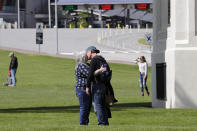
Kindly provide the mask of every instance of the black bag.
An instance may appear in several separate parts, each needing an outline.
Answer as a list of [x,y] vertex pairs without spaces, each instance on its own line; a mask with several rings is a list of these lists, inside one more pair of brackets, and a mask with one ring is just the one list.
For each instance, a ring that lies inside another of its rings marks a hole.
[[106,91],[105,94],[105,103],[107,106],[111,106],[113,105],[114,97],[112,96],[108,86],[110,83],[110,87],[111,86],[110,82],[112,77],[112,69],[111,71],[108,63],[107,63],[105,59],[101,56],[97,56],[95,57],[99,60],[100,64],[100,68],[102,66],[107,68],[107,70],[99,73],[95,76],[96,82],[100,83],[104,83],[106,88],[105,91]]
[[114,99],[113,96],[110,95],[106,95],[105,98],[105,102],[107,106],[112,106],[113,104]]
[[100,81],[104,83],[106,83],[110,81],[111,79],[112,74],[112,70],[108,71],[101,72],[99,73]]

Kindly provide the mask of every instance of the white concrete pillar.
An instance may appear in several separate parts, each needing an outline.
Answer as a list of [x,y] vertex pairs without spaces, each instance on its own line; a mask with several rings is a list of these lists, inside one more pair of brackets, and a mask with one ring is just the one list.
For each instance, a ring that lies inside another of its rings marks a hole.
[[196,31],[197,33],[197,1],[195,0],[190,0],[188,4],[189,8],[188,9],[189,13],[188,17],[188,21],[189,27],[188,25],[189,39],[189,44],[196,46],[197,36],[196,38],[197,34]]
[[[167,13],[167,5],[165,0],[154,0],[153,7],[154,5],[154,35],[153,39],[154,39],[152,59],[152,91],[153,107],[176,108],[197,108],[197,100],[196,102],[197,96],[196,94],[197,90],[197,83],[195,82],[197,77],[197,73],[196,69],[197,65],[197,61],[194,60],[197,58],[197,37],[195,33],[196,29],[197,22],[195,18],[197,11],[195,5],[197,5],[195,0],[171,0],[171,23],[169,28],[166,21],[168,16]],[[156,64],[161,62],[166,62],[166,100],[158,100],[156,97]]]
[[[174,32],[175,34],[175,38],[174,42],[175,46],[174,50],[175,54],[175,60],[174,58],[175,64],[175,85],[174,104],[171,108],[196,108],[197,106],[197,100],[196,102],[197,96],[196,94],[197,90],[197,85],[195,81],[196,81],[197,76],[196,71],[197,63],[194,59],[197,57],[197,39],[195,35],[195,23],[197,23],[197,21],[195,21],[195,0],[176,0],[175,9],[176,7],[175,13],[176,11],[175,18],[175,28],[176,32]],[[181,10],[179,10],[178,6],[182,6],[181,7]]]
[[172,17],[172,27],[174,27],[175,39],[176,39],[178,44],[183,44],[189,42],[187,41],[188,39],[188,35],[189,31],[188,33],[189,17],[189,9],[190,7],[188,6],[190,2],[190,0],[172,0],[172,9],[171,11],[173,12]]
[[153,28],[154,26],[153,33],[153,45],[152,62],[152,106],[155,107],[165,107],[165,100],[161,100],[157,99],[157,93],[156,80],[157,82],[156,73],[156,64],[165,62],[165,58],[166,42],[167,36],[168,18],[168,0],[154,0],[153,3],[153,13],[154,21]]

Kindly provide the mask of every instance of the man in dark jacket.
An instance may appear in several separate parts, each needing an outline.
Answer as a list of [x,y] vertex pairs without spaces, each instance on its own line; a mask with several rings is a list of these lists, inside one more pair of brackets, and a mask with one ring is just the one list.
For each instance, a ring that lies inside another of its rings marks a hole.
[[93,46],[91,46],[86,49],[86,54],[89,60],[91,60],[89,70],[87,82],[86,94],[90,95],[90,90],[91,88],[91,92],[94,103],[95,108],[98,121],[98,125],[109,125],[108,118],[109,117],[108,114],[106,107],[105,100],[105,84],[101,82],[96,82],[94,73],[95,73],[96,70],[101,68],[100,61],[100,57],[96,55],[100,52],[100,51]]
[[9,56],[11,59],[11,60],[10,64],[9,69],[11,72],[12,81],[12,85],[10,86],[16,86],[16,74],[18,66],[18,63],[16,55],[15,57],[13,52],[12,51],[9,55]]

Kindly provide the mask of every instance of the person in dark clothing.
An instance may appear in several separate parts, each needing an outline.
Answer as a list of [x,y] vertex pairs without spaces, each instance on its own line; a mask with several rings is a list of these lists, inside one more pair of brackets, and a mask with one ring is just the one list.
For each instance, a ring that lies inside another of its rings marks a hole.
[[11,59],[10,65],[9,68],[10,72],[11,71],[12,85],[10,86],[16,86],[16,74],[18,66],[18,62],[17,58],[12,51],[9,55],[9,56]]
[[[82,53],[78,55],[76,59],[76,66],[75,70],[76,82],[75,88],[76,94],[78,98],[80,106],[80,125],[88,125],[89,121],[89,116],[91,107],[91,103],[92,101],[91,96],[86,94],[87,78],[88,76],[89,66],[87,62],[87,57],[85,53]],[[105,68],[101,68],[95,71],[95,75],[105,70]]]
[[111,96],[112,101],[111,102],[110,106],[114,105],[112,104],[117,102],[119,101],[115,98],[113,89],[110,81],[111,81],[112,74],[112,70],[110,70],[110,68],[108,64],[105,59],[101,56],[98,55],[96,56],[97,58],[100,62],[100,66],[104,66],[106,69],[106,71],[105,72],[101,72],[96,75],[95,74],[95,78],[97,82],[100,81],[104,83],[106,87],[106,94],[107,96]]
[[[105,83],[98,81],[96,81],[95,76],[95,74],[94,74],[97,69],[101,68],[100,62],[101,58],[98,56],[96,55],[101,52],[93,46],[91,46],[86,49],[86,54],[89,60],[91,60],[89,70],[87,81],[87,85],[86,92],[89,96],[90,95],[90,91],[91,89],[92,99],[93,99],[95,108],[98,121],[98,125],[109,125],[108,118],[109,118],[109,114],[110,110],[107,107],[105,103],[105,99],[106,89]],[[111,116],[111,113],[110,114]]]

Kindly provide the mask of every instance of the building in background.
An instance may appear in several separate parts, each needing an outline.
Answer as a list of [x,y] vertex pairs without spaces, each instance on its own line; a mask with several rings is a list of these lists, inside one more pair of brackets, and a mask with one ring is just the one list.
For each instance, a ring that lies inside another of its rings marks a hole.
[[[58,6],[58,16],[59,26],[62,27],[84,27],[88,27],[90,26],[94,28],[106,28],[104,27],[111,28],[120,28],[128,26],[130,27],[137,28],[144,28],[148,27],[152,28],[153,21],[152,10],[152,0],[119,0],[115,1],[111,0],[85,0],[87,1],[79,0],[60,0],[57,2]],[[54,5],[54,3],[51,4]]]
[[[20,0],[20,23],[21,27],[28,28],[35,28],[37,22],[49,22],[44,19],[48,19],[48,0]],[[0,5],[0,18],[3,18],[4,21],[8,23],[13,23],[18,21],[18,11],[17,0],[1,0]]]
[[[98,28],[103,28],[108,27],[112,28],[123,27],[129,26],[135,28],[140,27],[144,28],[147,27],[151,28],[153,23],[152,16],[152,0],[126,0],[128,1],[117,0],[116,3],[111,3],[114,1],[105,1],[104,0],[105,4],[98,4],[98,2],[103,0],[94,1],[96,0],[91,1],[92,3],[87,2],[89,1],[77,0],[79,1],[71,0],[73,1],[63,0],[57,0],[58,8],[58,27],[61,28],[81,28],[81,27],[85,28],[89,27]],[[37,22],[42,22],[47,27],[49,22],[48,5],[48,0],[20,0],[20,24],[22,28],[35,28]],[[13,23],[17,22],[18,17],[18,13],[17,0],[1,0],[0,5],[0,18],[3,18],[4,22]],[[51,0],[51,22],[53,27],[55,23],[54,16],[55,12],[54,11],[54,0]],[[86,3],[85,2],[89,3],[89,5]]]
[[3,18],[4,21],[6,21],[14,23],[16,20],[17,22],[17,1],[15,0],[1,0],[0,3],[0,18]]

